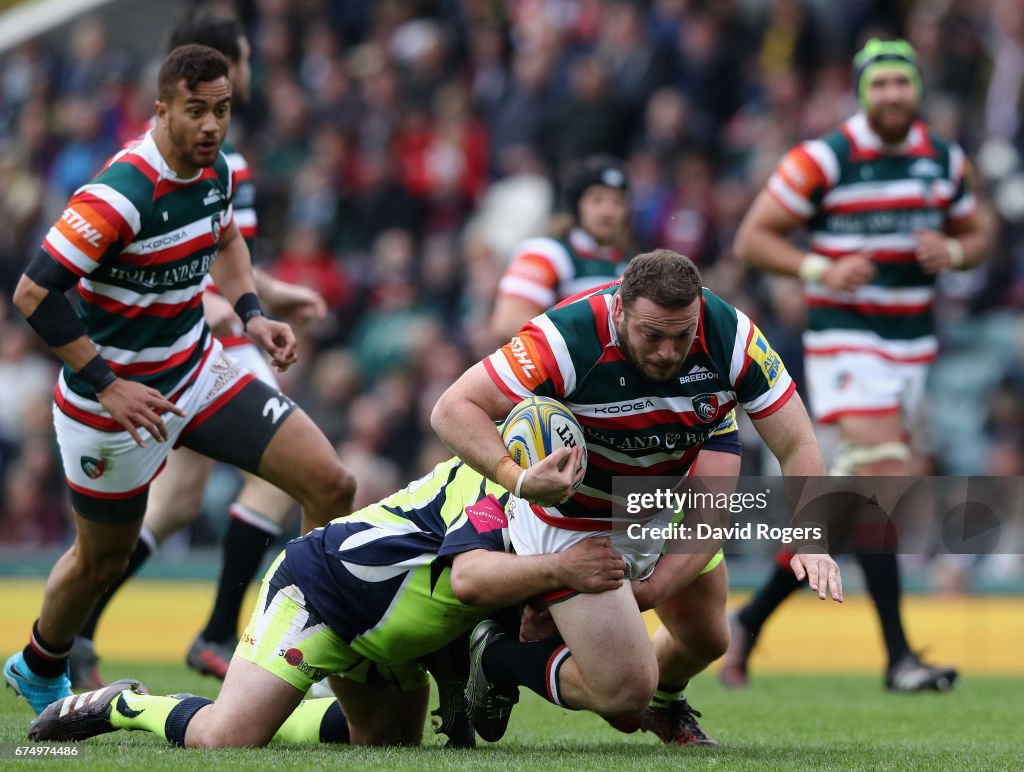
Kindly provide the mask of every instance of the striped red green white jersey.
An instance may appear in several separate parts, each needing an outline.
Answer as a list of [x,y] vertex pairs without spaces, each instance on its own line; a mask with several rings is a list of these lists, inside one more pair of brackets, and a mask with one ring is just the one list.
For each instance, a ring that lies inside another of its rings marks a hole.
[[916,260],[916,229],[943,231],[947,224],[971,217],[978,207],[971,189],[971,167],[959,145],[941,140],[920,121],[914,123],[902,148],[887,152],[861,112],[823,138],[802,143],[788,152],[767,183],[768,192],[789,212],[806,223],[813,252],[833,258],[861,250],[869,252],[878,272],[874,280],[852,293],[835,292],[816,282],[805,285],[810,320],[804,340],[807,353],[823,355],[851,351],[867,351],[900,363],[932,361],[938,351],[933,322],[934,276],[923,273]]
[[[192,179],[181,179],[167,166],[150,133],[112,157],[98,175],[76,191],[61,217],[44,238],[42,249],[78,276],[79,316],[90,339],[118,376],[148,385],[172,397],[194,379],[211,343],[201,304],[204,280],[217,254],[220,235],[233,221],[231,169],[222,153],[212,167],[200,170]],[[119,429],[117,424],[105,417],[92,389],[66,366],[57,384],[57,403],[65,412],[98,428]]]
[[[251,172],[245,157],[226,139],[221,147],[231,171],[232,187],[233,192],[232,203],[234,214],[234,221],[249,250],[250,257],[254,256],[255,240],[258,229],[257,215],[255,208],[255,186],[252,180]],[[216,336],[227,348],[243,345],[254,345],[250,339],[244,335],[240,325],[230,333]],[[220,293],[212,279],[208,278],[206,284],[206,291]]]
[[[221,151],[225,156],[231,171],[232,187],[233,191],[232,202],[235,223],[247,245],[250,255],[254,255],[254,243],[258,230],[257,215],[255,209],[256,192],[250,168],[245,158],[227,138],[221,144]],[[147,131],[152,130],[156,125],[155,115],[149,122]],[[131,147],[137,140],[133,140],[124,147]]]
[[[234,221],[249,250],[250,256],[254,255],[255,241],[258,231],[258,222],[255,207],[256,192],[249,166],[246,159],[226,138],[221,147],[231,171],[232,188],[233,192],[232,203],[234,214]],[[227,346],[252,345],[251,340],[245,337],[239,328],[236,334],[217,336]],[[213,280],[208,278],[206,284],[206,290],[214,292],[218,292]],[[150,121],[150,129],[154,128],[156,124],[155,118]]]
[[629,258],[619,250],[599,245],[587,232],[580,228],[574,228],[565,239],[542,237],[527,239],[516,247],[511,261],[499,283],[498,294],[519,297],[545,309],[565,299],[618,279],[624,271]]
[[258,226],[255,205],[256,192],[249,166],[245,157],[226,139],[222,144],[221,151],[224,155],[231,171],[233,196],[232,201],[234,220],[252,255]]
[[686,476],[702,445],[738,403],[754,419],[766,417],[782,407],[794,393],[794,384],[777,353],[749,318],[705,288],[695,340],[677,375],[664,384],[650,380],[629,362],[619,344],[610,311],[618,283],[548,311],[529,322],[512,341],[484,360],[484,366],[499,389],[516,403],[531,395],[557,398],[576,415],[585,433],[589,464],[582,484],[570,501],[556,507],[533,507],[540,518],[556,526],[588,530],[605,528],[611,515],[614,476]]

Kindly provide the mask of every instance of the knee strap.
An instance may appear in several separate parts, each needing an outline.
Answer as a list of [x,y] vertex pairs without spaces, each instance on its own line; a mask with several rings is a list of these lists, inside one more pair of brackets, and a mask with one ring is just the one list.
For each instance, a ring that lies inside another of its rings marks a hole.
[[906,443],[898,441],[893,441],[872,445],[849,443],[842,443],[829,474],[836,476],[846,476],[856,474],[857,469],[861,466],[882,461],[896,461],[907,462],[911,457],[911,450]]

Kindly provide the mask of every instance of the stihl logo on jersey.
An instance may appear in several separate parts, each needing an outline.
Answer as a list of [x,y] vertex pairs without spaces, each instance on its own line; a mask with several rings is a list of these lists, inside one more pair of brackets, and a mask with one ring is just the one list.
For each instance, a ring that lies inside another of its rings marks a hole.
[[528,379],[532,379],[537,368],[533,362],[521,338],[517,336],[512,339],[510,346],[510,350],[516,362],[519,366],[523,373]]
[[74,231],[80,235],[90,245],[96,247],[102,247],[101,239],[103,238],[103,233],[94,227],[83,217],[72,209],[68,208],[64,212],[61,219]]
[[807,198],[812,194],[815,188],[821,181],[821,174],[814,160],[803,147],[798,146],[789,152],[777,168],[778,177],[784,185],[800,196]]
[[637,412],[649,408],[654,408],[653,400],[647,399],[629,403],[621,403],[594,407],[596,413],[613,415]]
[[791,157],[784,160],[781,165],[780,170],[784,176],[788,178],[798,188],[804,187],[807,183],[807,178],[800,168],[799,162],[794,158]]
[[507,371],[520,385],[531,391],[548,380],[549,375],[545,361],[545,354],[548,347],[542,333],[528,324],[518,335],[514,337],[500,349]]
[[700,382],[714,379],[716,375],[701,365],[695,365],[686,376],[679,376],[679,383],[682,384]]
[[509,269],[509,275],[516,276],[541,284],[547,284],[558,277],[552,277],[553,270],[543,257],[532,255],[527,255],[514,262]]

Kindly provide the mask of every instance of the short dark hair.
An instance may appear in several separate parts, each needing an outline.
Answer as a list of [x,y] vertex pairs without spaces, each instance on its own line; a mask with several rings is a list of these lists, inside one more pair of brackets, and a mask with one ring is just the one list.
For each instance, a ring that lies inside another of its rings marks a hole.
[[210,47],[196,44],[189,44],[174,48],[163,60],[158,75],[158,93],[160,100],[166,103],[173,100],[179,81],[184,80],[188,90],[194,90],[199,83],[213,81],[219,78],[228,76],[228,61],[224,55]]
[[645,298],[666,309],[679,309],[689,305],[702,293],[702,283],[698,269],[689,258],[668,249],[659,249],[638,255],[631,260],[624,272],[619,292],[624,308],[630,308],[638,298]]
[[183,17],[172,30],[169,41],[168,51],[187,44],[197,44],[207,46],[220,52],[232,62],[237,63],[241,56],[241,47],[239,41],[244,35],[242,25],[236,17],[207,11],[195,11]]

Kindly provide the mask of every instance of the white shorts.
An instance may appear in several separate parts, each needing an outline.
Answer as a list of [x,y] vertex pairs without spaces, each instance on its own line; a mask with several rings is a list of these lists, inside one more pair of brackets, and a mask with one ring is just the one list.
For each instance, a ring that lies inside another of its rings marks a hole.
[[238,338],[232,338],[221,342],[226,353],[259,379],[259,380],[276,389],[281,388],[263,350],[250,341],[238,342]]
[[[160,471],[179,437],[194,418],[214,412],[254,376],[224,352],[220,343],[213,339],[212,347],[195,379],[175,401],[185,414],[182,418],[169,412],[161,415],[169,436],[165,442],[158,442],[143,429],[138,430],[146,446],[140,448],[127,431],[103,431],[71,418],[55,404],[53,410],[55,429],[67,482],[73,490],[86,496],[105,499],[128,499],[143,492]],[[84,408],[89,402],[64,389],[67,400]],[[99,416],[109,419],[109,414],[104,411]]]
[[[564,551],[587,538],[601,536],[610,538],[614,547],[623,555],[627,569],[627,578],[638,580],[647,578],[652,572],[663,551],[665,544],[665,538],[629,538],[624,528],[595,531],[574,530],[550,525],[535,515],[528,502],[522,499],[511,498],[507,509],[509,524],[509,535],[516,554],[523,555],[549,554]],[[673,514],[667,510],[648,521],[647,525],[657,527],[666,525],[672,521]]]
[[920,410],[928,371],[928,363],[898,363],[866,352],[844,352],[830,355],[806,354],[805,369],[812,413],[817,422],[830,423],[844,416],[882,414],[900,412],[909,420],[914,420]]

